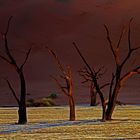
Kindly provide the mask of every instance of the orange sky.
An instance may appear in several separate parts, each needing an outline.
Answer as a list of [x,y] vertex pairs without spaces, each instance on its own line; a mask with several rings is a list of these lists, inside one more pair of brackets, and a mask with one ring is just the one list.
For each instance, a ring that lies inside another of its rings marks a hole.
[[[12,15],[13,17],[10,28],[9,35],[9,43],[14,55],[16,56],[18,61],[21,62],[23,53],[25,50],[31,46],[33,46],[32,54],[28,63],[25,69],[26,78],[28,82],[28,92],[30,92],[31,96],[40,97],[47,96],[48,93],[55,91],[59,91],[57,87],[49,77],[49,75],[53,74],[57,74],[59,72],[51,56],[47,52],[44,48],[45,44],[56,50],[64,64],[71,65],[73,69],[74,79],[74,92],[77,99],[79,94],[84,100],[88,101],[88,95],[89,97],[88,89],[82,87],[79,77],[76,71],[83,66],[78,55],[74,50],[72,44],[73,41],[76,41],[81,49],[81,50],[88,60],[90,64],[97,68],[104,64],[107,69],[107,75],[105,78],[110,76],[110,72],[112,71],[113,60],[105,37],[105,31],[102,24],[107,24],[110,28],[114,42],[115,44],[122,26],[127,24],[130,18],[134,16],[133,29],[133,45],[140,45],[139,35],[140,37],[140,0],[134,0],[133,1],[127,0],[46,0],[2,0],[0,3],[0,31],[4,31],[8,17]],[[140,92],[139,85],[140,81],[138,76],[132,79],[131,78],[132,82],[128,82],[128,86],[122,92],[121,97],[126,97],[122,99],[131,102],[135,102],[139,103],[140,95],[138,98],[139,90]],[[13,103],[12,97],[9,92],[7,86],[3,80],[1,80],[1,90],[0,88],[2,102],[0,104]],[[2,67],[1,72],[1,77],[8,77],[13,83],[17,83],[17,77],[13,75],[13,71],[10,66],[0,61]],[[127,42],[123,41],[121,45],[126,46]],[[137,60],[139,58],[140,51],[136,56]],[[124,47],[123,49],[124,53],[127,49]],[[126,93],[130,95],[127,99]],[[136,96],[137,98],[133,98]]]

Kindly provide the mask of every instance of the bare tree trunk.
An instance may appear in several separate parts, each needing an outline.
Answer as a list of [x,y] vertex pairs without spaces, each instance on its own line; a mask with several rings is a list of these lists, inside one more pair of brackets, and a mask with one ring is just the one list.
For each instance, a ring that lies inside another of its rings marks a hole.
[[94,88],[92,83],[91,82],[90,89],[90,106],[96,106],[96,99],[97,93]]
[[27,123],[27,119],[26,106],[26,88],[24,76],[22,70],[20,70],[19,75],[21,87],[21,92],[20,97],[19,108],[18,112],[19,118],[18,122],[19,124],[23,124]]
[[27,123],[27,119],[26,106],[25,101],[21,101],[19,106],[18,115],[19,117],[18,124],[26,124]]
[[115,108],[116,103],[115,102],[111,102],[108,106],[106,113],[106,120],[112,120],[112,115]]
[[103,111],[102,116],[102,121],[106,121],[106,104],[105,99],[102,92],[101,91],[97,82],[96,76],[95,78],[94,75],[92,77],[96,90],[100,97],[102,106],[102,113]]
[[106,121],[106,104],[104,103],[102,103],[102,121]]
[[106,121],[106,105],[105,100],[103,96],[103,95],[97,87],[97,89],[101,100],[102,108],[102,121]]
[[70,111],[70,121],[75,121],[75,103],[73,97],[74,96],[67,96],[69,97],[69,101]]
[[112,115],[116,105],[118,95],[120,91],[120,87],[121,88],[118,84],[118,86],[114,92],[114,94],[113,94],[111,99],[108,103],[108,107],[106,111],[106,120],[111,120],[112,119]]
[[96,96],[97,94],[96,93],[92,95],[91,96],[90,106],[96,106],[97,105],[96,102]]

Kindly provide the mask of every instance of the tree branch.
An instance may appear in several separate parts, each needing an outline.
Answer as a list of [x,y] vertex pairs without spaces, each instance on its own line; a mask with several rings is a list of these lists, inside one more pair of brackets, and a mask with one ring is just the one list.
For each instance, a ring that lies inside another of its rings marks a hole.
[[78,72],[80,76],[84,78],[84,82],[83,80],[82,83],[85,83],[89,81],[92,81],[92,79],[89,79],[92,77],[90,73],[88,72],[86,68],[79,70]]
[[140,47],[132,48],[131,45],[131,23],[133,19],[132,17],[129,22],[128,36],[128,54],[127,55],[122,62],[120,66],[122,67],[120,68],[122,68],[131,56],[133,52],[140,48]]
[[133,20],[133,18],[131,18],[129,22],[128,37],[128,46],[130,52],[131,49],[131,24]]
[[112,74],[112,77],[109,90],[109,103],[111,101],[112,95],[112,90],[114,83],[115,76],[113,72]]
[[23,63],[20,67],[20,69],[24,69],[23,68],[27,61],[31,52],[31,48],[27,51],[25,59]]
[[120,81],[120,85],[123,85],[128,78],[135,74],[140,73],[140,66],[136,67],[138,68],[135,68],[132,70],[128,72],[123,76],[121,77]]
[[58,80],[53,76],[50,77],[56,82],[58,86],[64,94],[68,96],[68,94],[65,89],[67,89],[67,87],[62,86]]
[[119,48],[121,40],[123,36],[124,28],[121,32],[121,34],[116,48],[114,49],[110,35],[108,27],[105,25],[104,25],[107,35],[107,39],[109,43],[110,48],[112,52],[115,59],[115,60],[117,67],[120,65],[120,51],[119,53],[120,49],[121,48]]
[[56,61],[59,68],[64,75],[66,75],[66,73],[61,63],[60,62],[59,58],[58,57],[54,51],[48,47],[46,45],[47,50],[48,48],[49,53],[53,55],[55,59],[55,61]]
[[73,42],[73,44],[76,50],[82,59],[89,70],[92,75],[94,75],[93,73],[94,69],[93,72],[91,68],[89,65],[86,60],[83,56],[75,42]]
[[20,103],[20,102],[16,94],[9,81],[7,80],[6,79],[7,85],[8,83],[9,88],[11,91],[18,104]]
[[109,43],[110,48],[115,58],[116,58],[115,50],[114,50],[112,42],[108,28],[105,24],[104,26],[106,31],[107,37],[106,37]]
[[117,44],[117,48],[121,47],[120,46],[121,41],[125,31],[125,30],[124,26],[121,31],[121,33]]
[[11,64],[11,62],[5,57],[1,55],[0,54],[0,58],[7,62],[7,63]]
[[105,84],[101,86],[100,85],[100,89],[106,88],[105,87],[110,85],[110,83],[107,83]]
[[[17,70],[18,68],[18,66],[14,58],[11,54],[8,46],[8,41],[7,36],[9,29],[10,24],[12,17],[13,16],[11,16],[8,21],[7,26],[5,33],[2,33],[2,34],[4,41],[5,52],[9,59],[10,62],[11,60],[10,64],[12,64]],[[9,63],[8,60],[7,62]]]
[[4,35],[7,36],[9,30],[11,19],[12,21],[13,16],[10,16],[8,20],[7,27],[5,32]]

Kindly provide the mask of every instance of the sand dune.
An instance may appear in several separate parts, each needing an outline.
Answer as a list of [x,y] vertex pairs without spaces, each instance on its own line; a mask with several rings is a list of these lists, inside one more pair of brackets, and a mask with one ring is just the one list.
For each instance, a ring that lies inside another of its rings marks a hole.
[[[58,71],[52,59],[44,48],[46,44],[56,50],[64,64],[72,65],[74,77],[74,93],[78,103],[87,103],[89,94],[88,92],[88,88],[84,88],[80,83],[80,79],[76,71],[83,66],[82,63],[73,48],[72,42],[76,41],[86,57],[91,64],[96,67],[100,67],[102,65],[106,65],[108,72],[105,78],[111,75],[113,60],[105,36],[105,31],[102,24],[107,24],[110,28],[114,42],[116,43],[122,26],[127,25],[130,18],[134,16],[133,29],[133,45],[135,46],[140,44],[139,38],[140,34],[140,0],[134,0],[132,1],[124,0],[75,0],[14,0],[2,0],[0,3],[0,31],[4,31],[9,16],[13,16],[9,33],[9,44],[10,44],[14,54],[20,63],[22,60],[25,50],[33,45],[33,49],[31,57],[25,69],[28,91],[31,95],[27,98],[37,98],[47,96],[51,92],[59,92],[58,88],[49,77],[50,74],[58,74]],[[140,103],[139,86],[140,81],[139,76],[129,81],[120,96],[121,100],[134,103]],[[11,95],[4,80],[1,80],[0,85],[1,83],[1,100],[0,104],[15,104],[14,100]],[[14,76],[12,68],[1,61],[1,77],[8,77],[16,87],[17,80],[17,76]],[[60,94],[57,102],[60,103],[63,98],[65,104],[66,103],[66,99]],[[121,46],[125,46],[128,42],[123,41]],[[139,53],[135,56],[139,61]],[[124,47],[122,51],[126,52],[126,47]],[[137,65],[137,61],[135,65]],[[18,88],[16,88],[17,92]]]

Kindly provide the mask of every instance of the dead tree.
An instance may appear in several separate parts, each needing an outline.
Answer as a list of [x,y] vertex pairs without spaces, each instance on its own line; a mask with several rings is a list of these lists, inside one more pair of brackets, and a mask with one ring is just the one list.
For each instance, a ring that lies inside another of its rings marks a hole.
[[26,81],[25,81],[23,69],[29,57],[31,50],[31,48],[27,51],[26,56],[22,64],[20,65],[18,65],[16,60],[11,52],[9,48],[8,39],[8,33],[11,19],[13,18],[11,16],[8,21],[7,27],[5,32],[3,33],[2,34],[3,39],[4,43],[4,55],[2,55],[1,53],[0,58],[9,64],[14,68],[18,75],[20,83],[20,97],[18,97],[13,87],[12,86],[12,85],[9,80],[6,79],[8,85],[14,97],[17,102],[19,108],[18,111],[18,115],[19,119],[18,120],[18,124],[23,124],[27,123],[27,119],[26,106]]
[[128,53],[124,57],[122,60],[120,57],[120,44],[122,40],[122,38],[124,34],[125,29],[123,28],[120,35],[119,39],[116,46],[113,46],[112,39],[111,41],[110,33],[107,26],[105,24],[104,26],[106,30],[107,35],[107,39],[109,43],[109,46],[114,57],[115,62],[116,66],[115,72],[112,73],[112,76],[109,88],[109,95],[107,100],[106,100],[102,91],[99,85],[100,85],[97,75],[99,73],[97,72],[93,69],[91,67],[86,60],[80,51],[76,43],[73,43],[78,53],[82,59],[86,67],[86,77],[92,79],[92,81],[96,89],[96,91],[99,95],[101,100],[103,111],[102,119],[103,121],[112,119],[112,115],[115,107],[116,106],[117,98],[120,92],[120,90],[124,85],[128,78],[135,74],[139,73],[140,71],[140,66],[137,67],[132,69],[133,70],[128,71],[124,74],[121,72],[124,71],[124,68],[134,52],[140,48],[140,47],[132,48],[131,41],[131,30],[130,26],[132,21],[132,18],[129,23],[128,32]]
[[55,59],[56,62],[60,71],[61,71],[62,75],[59,76],[65,81],[65,86],[64,86],[60,83],[58,79],[56,79],[53,75],[52,77],[56,82],[59,87],[64,94],[68,97],[70,110],[69,119],[70,121],[74,121],[75,119],[75,103],[72,92],[72,75],[71,68],[68,66],[65,70],[61,63],[58,57],[55,52],[51,49],[47,47],[46,47],[48,50],[50,54],[52,54]]
[[138,47],[132,48],[131,39],[131,23],[133,19],[131,19],[129,23],[128,30],[128,52],[121,61],[120,50],[120,45],[122,38],[124,34],[124,28],[122,29],[121,34],[120,36],[116,48],[114,45],[113,47],[112,41],[110,35],[110,33],[107,26],[105,24],[104,26],[106,30],[107,35],[107,39],[109,43],[109,46],[111,50],[114,57],[115,62],[116,66],[116,70],[112,75],[111,83],[113,83],[110,85],[109,98],[108,107],[106,111],[106,118],[107,120],[111,120],[114,109],[116,104],[117,98],[121,88],[123,87],[128,78],[135,74],[139,73],[140,71],[140,66],[139,66],[128,71],[124,74],[122,74],[122,70],[123,71],[126,64],[129,60],[134,52],[140,48],[140,47]]
[[[94,83],[93,83],[91,78],[88,78],[91,76],[87,74],[87,69],[85,66],[84,68],[78,71],[80,76],[83,77],[84,81],[82,81],[82,84],[89,82],[90,83],[89,87],[90,95],[90,106],[95,106],[99,103],[96,102],[97,96],[96,87],[94,85]],[[98,69],[97,75],[98,73],[97,78],[101,78],[104,74],[106,72],[101,72],[104,67],[99,68],[101,69]],[[111,83],[107,83],[101,86],[100,85],[100,89],[102,89],[109,85]]]
[[96,89],[96,91],[99,95],[101,100],[102,106],[102,121],[105,121],[106,119],[106,112],[105,114],[106,108],[106,104],[105,99],[103,93],[100,89],[100,87],[98,83],[98,74],[101,70],[99,69],[98,71],[94,71],[96,70],[92,68],[91,67],[88,63],[84,56],[83,56],[75,42],[73,42],[73,44],[76,50],[82,59],[82,60],[84,63],[86,67],[85,66],[85,71],[83,71],[84,75],[84,79],[85,78],[88,80],[92,81]]

